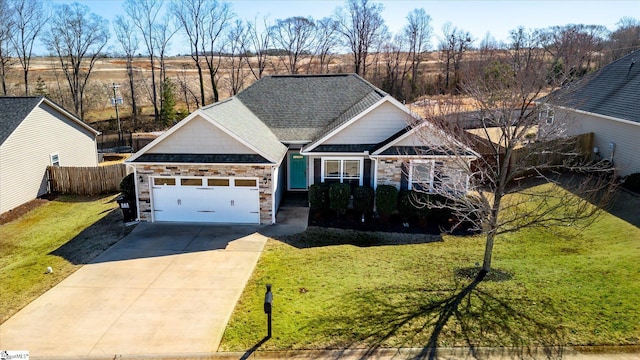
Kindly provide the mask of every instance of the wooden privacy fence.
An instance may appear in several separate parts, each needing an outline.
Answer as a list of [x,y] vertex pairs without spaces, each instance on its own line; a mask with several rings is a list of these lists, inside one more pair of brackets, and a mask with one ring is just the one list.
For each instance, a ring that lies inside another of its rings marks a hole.
[[115,165],[96,167],[65,167],[49,166],[48,169],[50,192],[67,194],[84,195],[93,195],[118,192],[120,191],[120,181],[127,175],[125,164],[115,164]]

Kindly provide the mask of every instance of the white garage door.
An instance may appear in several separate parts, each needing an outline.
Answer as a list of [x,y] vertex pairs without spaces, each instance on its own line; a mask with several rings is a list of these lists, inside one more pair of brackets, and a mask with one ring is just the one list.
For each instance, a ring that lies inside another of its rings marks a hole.
[[258,180],[254,178],[224,178],[156,177],[152,180],[152,208],[154,221],[193,222],[238,223],[259,223],[259,195]]

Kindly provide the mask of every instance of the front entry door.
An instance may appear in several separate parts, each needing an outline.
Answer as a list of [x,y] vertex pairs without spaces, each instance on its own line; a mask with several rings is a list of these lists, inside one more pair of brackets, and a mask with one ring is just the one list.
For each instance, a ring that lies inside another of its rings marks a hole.
[[290,176],[289,181],[289,188],[293,190],[307,190],[307,162],[305,157],[299,153],[290,153],[289,156]]

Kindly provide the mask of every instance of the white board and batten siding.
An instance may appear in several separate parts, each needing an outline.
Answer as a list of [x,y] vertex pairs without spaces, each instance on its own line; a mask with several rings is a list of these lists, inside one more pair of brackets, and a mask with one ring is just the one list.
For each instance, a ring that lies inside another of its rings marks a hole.
[[60,166],[94,167],[98,165],[98,159],[96,143],[94,134],[74,121],[66,117],[42,101],[0,146],[0,214],[47,193],[47,181],[46,172],[47,166],[52,165],[51,156],[57,153]]
[[206,120],[200,117],[196,117],[182,127],[178,129],[165,140],[170,139],[170,141],[161,141],[147,151],[147,153],[184,153],[207,154],[253,154],[255,152],[226,133],[210,123]]
[[380,104],[374,109],[369,112],[322,143],[325,144],[376,144],[382,142],[392,135],[406,127],[411,119],[410,115],[391,103],[387,101]]
[[[614,164],[618,171],[618,174],[622,176],[640,172],[640,123],[633,123],[612,120],[594,115],[579,113],[557,109],[555,121],[564,120],[566,124],[566,130],[569,135],[576,135],[593,132],[594,134],[594,147],[598,147],[600,153],[601,159],[610,159],[612,155]],[[611,143],[613,143],[614,147],[612,152]]]

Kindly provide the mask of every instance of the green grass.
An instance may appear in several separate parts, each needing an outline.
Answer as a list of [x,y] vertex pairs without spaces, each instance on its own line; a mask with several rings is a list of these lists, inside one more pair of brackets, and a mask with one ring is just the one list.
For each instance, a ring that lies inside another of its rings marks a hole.
[[[485,240],[480,237],[459,237],[445,236],[442,242],[416,244],[384,245],[377,238],[345,233],[332,239],[336,245],[328,245],[323,230],[311,229],[303,234],[286,239],[269,241],[255,271],[238,304],[225,332],[220,351],[245,351],[258,343],[266,334],[266,317],[262,310],[265,284],[272,283],[274,296],[273,335],[261,348],[271,350],[359,347],[488,346],[516,346],[613,345],[640,344],[640,228],[606,213],[584,231],[565,229],[522,231],[498,238],[494,250],[493,267],[512,275],[504,281],[484,281],[476,285],[469,279],[456,276],[459,270],[475,266],[482,258]],[[557,233],[571,234],[568,239]],[[369,240],[373,246],[363,246]]]
[[[0,282],[2,290],[0,292],[0,322],[3,322],[20,309],[75,271],[83,263],[96,255],[113,241],[103,242],[91,239],[101,237],[96,235],[81,237],[77,236],[106,216],[118,206],[113,195],[88,198],[84,197],[64,196],[40,206],[14,221],[0,226]],[[53,274],[45,274],[48,266],[53,268]]]

